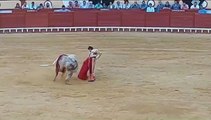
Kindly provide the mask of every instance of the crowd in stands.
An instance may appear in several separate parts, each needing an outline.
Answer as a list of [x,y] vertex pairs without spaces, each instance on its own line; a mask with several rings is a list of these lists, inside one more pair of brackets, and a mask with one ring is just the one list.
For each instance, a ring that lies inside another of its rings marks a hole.
[[40,5],[35,4],[35,2],[32,2],[28,4],[29,3],[25,2],[21,5],[18,3],[16,3],[15,9],[25,9],[32,10],[47,9],[52,9],[53,7],[53,5],[51,1],[49,0],[47,0],[43,3],[38,4]]
[[[199,2],[195,1],[191,6],[189,6],[185,3],[182,3],[182,4],[177,0],[175,0],[173,4],[170,4],[169,1],[163,2],[160,0],[159,1],[157,5],[156,4],[148,3],[147,0],[143,0],[143,1],[139,3],[140,2],[134,1],[133,3],[129,3],[129,1],[128,0],[124,0],[124,2],[116,1],[114,3],[110,2],[107,6],[105,3],[102,3],[98,2],[97,4],[93,4],[93,2],[84,0],[79,2],[78,0],[70,0],[68,5],[62,5],[62,7],[58,10],[56,11],[67,12],[71,11],[72,8],[91,9],[89,8],[102,9],[141,9],[146,11],[147,12],[158,12],[163,9],[178,10],[197,9],[195,10],[202,9],[206,9],[200,5],[199,6]],[[49,9],[53,8],[53,5],[51,1],[49,0],[47,0],[43,3],[38,4],[40,5],[35,4],[35,2],[28,3],[26,2],[22,5],[21,5],[18,3],[16,4],[15,9],[23,9],[36,10],[45,9]]]

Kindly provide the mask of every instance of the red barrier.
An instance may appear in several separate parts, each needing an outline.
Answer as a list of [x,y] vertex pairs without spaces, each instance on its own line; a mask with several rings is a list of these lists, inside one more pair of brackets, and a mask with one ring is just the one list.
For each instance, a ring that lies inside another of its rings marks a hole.
[[9,28],[24,27],[25,25],[25,14],[21,14],[17,13],[18,14],[0,14],[0,28]]
[[194,27],[194,13],[192,12],[171,12],[170,21],[170,26],[173,27]]
[[2,23],[1,22],[2,18],[1,17],[2,15],[0,13],[0,28],[2,28],[2,24],[1,26]]
[[185,12],[198,13],[198,10],[196,9],[187,9],[189,10],[185,10]]
[[30,12],[25,10],[13,10],[13,13],[0,14],[0,28],[9,28],[32,27],[71,27],[76,26],[74,27],[87,26],[111,26],[116,27],[114,26],[129,27],[144,27],[142,26],[149,27],[196,27],[211,28],[211,15],[203,15],[196,13],[193,11],[177,12],[173,12],[168,10],[164,10],[158,13],[147,13],[143,11],[139,10],[106,10],[102,11],[98,10],[78,10],[71,12],[53,12],[53,10],[43,10]]
[[98,26],[121,26],[121,12],[117,10],[110,10],[112,11],[108,10],[110,11],[102,11],[98,12]]
[[27,12],[25,16],[25,26],[28,27],[48,27],[48,13],[46,12]]
[[146,13],[146,17],[145,22],[146,22],[145,26],[154,27],[168,27],[170,24],[169,18],[170,19],[169,13],[165,12],[167,13],[164,12],[162,13]]
[[209,15],[195,14],[195,27],[204,28],[211,28],[211,16]]
[[42,12],[51,13],[55,11],[52,9],[42,9],[38,10],[38,12]]
[[93,10],[95,11],[92,10],[90,11],[78,11],[74,12],[74,26],[97,26],[97,11]]
[[173,11],[170,9],[164,9],[160,10],[160,12],[165,13],[169,13],[169,14]]
[[125,10],[120,12],[122,12],[122,26],[129,27],[129,26],[136,27],[144,27],[145,25],[145,11],[137,10]]
[[74,19],[73,12],[69,12],[61,13],[63,12],[59,12],[55,13],[49,13],[49,17],[48,22],[49,27],[70,27],[74,26]]
[[28,11],[26,10],[18,9],[14,9],[13,8],[12,13],[17,13],[15,14],[20,13],[24,14]]

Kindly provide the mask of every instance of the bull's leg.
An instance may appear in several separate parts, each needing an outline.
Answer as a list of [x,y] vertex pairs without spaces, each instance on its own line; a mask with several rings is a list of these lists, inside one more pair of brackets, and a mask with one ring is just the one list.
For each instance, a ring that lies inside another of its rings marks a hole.
[[53,81],[55,82],[58,78],[60,80],[62,78],[63,74],[63,72],[58,72]]
[[63,56],[67,56],[64,54],[63,54],[59,56],[55,62],[54,60],[54,65],[56,62],[56,69],[55,70],[56,74],[53,81],[55,82],[57,79],[61,79],[62,75],[65,71],[64,63]]
[[53,81],[55,82],[58,75],[58,71],[56,69],[56,74]]
[[67,84],[69,82],[73,74],[73,71],[71,70],[69,71],[67,71],[67,75],[65,81]]
[[55,82],[56,80],[57,75],[56,74],[53,81]]

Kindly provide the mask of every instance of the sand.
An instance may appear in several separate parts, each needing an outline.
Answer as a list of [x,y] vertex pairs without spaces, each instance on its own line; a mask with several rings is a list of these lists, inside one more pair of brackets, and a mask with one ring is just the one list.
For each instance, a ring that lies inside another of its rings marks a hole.
[[[0,34],[0,120],[211,120],[211,35],[205,34],[181,34],[159,33],[118,32],[102,33],[104,32],[84,33],[54,33],[44,34],[36,33],[32,34],[28,33],[24,34]],[[97,61],[96,72],[96,81],[91,83],[77,79],[77,73],[73,75],[70,85],[66,85],[64,78],[55,82],[53,80],[55,74],[54,70],[54,66],[42,67],[39,65],[46,64],[51,64],[58,55],[65,53],[72,54],[76,54],[79,62],[79,70],[87,55],[87,45],[97,46],[103,54],[101,58]]]

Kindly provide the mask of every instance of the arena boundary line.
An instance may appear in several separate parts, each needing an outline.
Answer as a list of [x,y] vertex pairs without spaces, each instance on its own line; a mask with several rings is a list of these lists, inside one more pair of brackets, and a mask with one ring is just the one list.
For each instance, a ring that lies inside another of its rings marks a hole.
[[[133,48],[133,50],[146,51],[160,51],[175,52],[209,52],[209,50],[204,49],[200,50],[196,49],[170,49],[172,48],[166,49],[152,48],[153,49],[143,48]],[[129,48],[119,48],[122,50],[128,51],[131,49]],[[113,48],[108,48],[111,49]],[[114,48],[113,50],[115,50]]]
[[211,32],[211,28],[185,28],[167,27],[32,27],[28,28],[0,28],[0,34],[15,33],[42,33],[48,32],[46,33],[53,32],[162,32],[179,33],[199,33],[210,34]]

